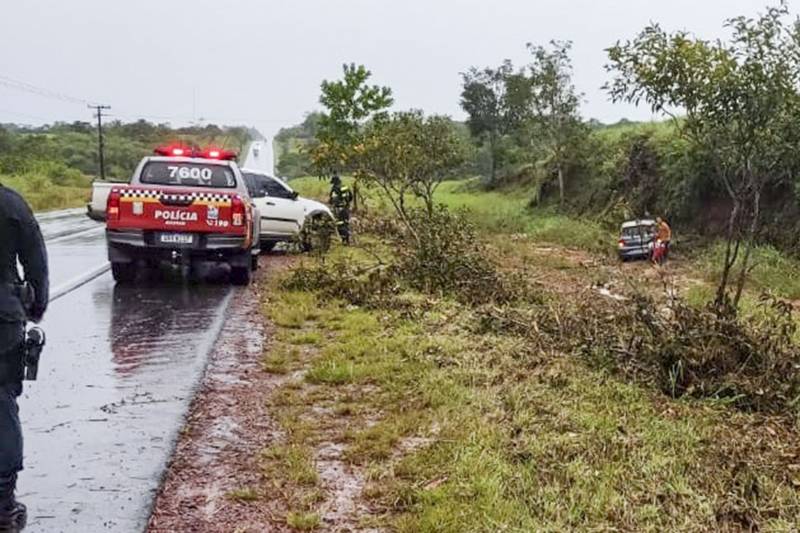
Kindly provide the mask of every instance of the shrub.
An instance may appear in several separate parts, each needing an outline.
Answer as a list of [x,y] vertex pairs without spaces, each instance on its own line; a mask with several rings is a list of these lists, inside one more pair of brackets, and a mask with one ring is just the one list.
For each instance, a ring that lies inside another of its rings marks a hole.
[[317,290],[329,297],[341,299],[353,305],[402,309],[408,305],[400,296],[409,289],[438,297],[450,297],[470,305],[510,302],[517,299],[531,298],[532,294],[527,285],[520,277],[502,272],[491,258],[487,256],[471,225],[462,213],[453,213],[440,206],[431,215],[424,210],[412,210],[412,228],[416,236],[412,236],[407,228],[390,220],[368,219],[370,227],[381,234],[397,253],[387,262],[380,260],[370,265],[355,265],[341,261],[330,264],[319,262],[310,267],[305,265],[295,269],[285,285],[292,290]]
[[413,211],[412,227],[416,235],[416,243],[407,233],[402,231],[394,235],[394,240],[399,257],[396,269],[399,274],[412,288],[428,294],[449,295],[465,303],[476,305],[492,302],[503,303],[511,301],[525,294],[524,284],[519,278],[500,272],[496,265],[487,255],[476,235],[474,227],[463,212],[453,212],[441,206],[429,214],[421,211]]
[[570,318],[568,329],[575,340],[573,346],[582,355],[595,363],[606,364],[628,375],[652,382],[670,396],[717,397],[746,410],[779,411],[792,408],[800,396],[800,352],[794,340],[797,327],[789,304],[765,295],[759,303],[760,312],[752,318],[745,318],[732,312],[720,312],[709,307],[699,308],[676,299],[664,305],[642,295],[633,295],[630,301],[615,304],[613,309],[598,308],[597,302],[585,301]]

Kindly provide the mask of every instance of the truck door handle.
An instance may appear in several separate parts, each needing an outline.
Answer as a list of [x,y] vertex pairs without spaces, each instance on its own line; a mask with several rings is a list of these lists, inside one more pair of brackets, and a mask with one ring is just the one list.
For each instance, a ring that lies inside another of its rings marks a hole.
[[266,202],[266,205],[273,206],[275,206],[275,203],[273,202]]

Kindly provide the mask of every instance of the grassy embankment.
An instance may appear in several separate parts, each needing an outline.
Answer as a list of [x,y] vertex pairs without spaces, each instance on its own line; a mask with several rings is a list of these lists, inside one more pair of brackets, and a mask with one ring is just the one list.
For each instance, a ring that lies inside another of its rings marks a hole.
[[[800,524],[800,453],[794,415],[742,411],[722,399],[673,399],[645,381],[631,380],[556,343],[532,343],[540,331],[520,335],[482,325],[488,310],[471,307],[448,297],[431,297],[406,288],[395,296],[397,307],[354,306],[313,291],[289,290],[284,279],[269,279],[264,310],[278,330],[264,360],[265,371],[292,376],[271,398],[286,438],[262,453],[267,486],[242,489],[255,504],[261,497],[284,497],[288,524],[298,529],[315,529],[338,481],[326,477],[330,449],[341,450],[339,459],[356,473],[338,482],[353,484],[351,522],[363,526],[378,525],[401,531],[559,531],[581,529],[616,530],[795,530]],[[451,206],[470,206],[489,255],[506,268],[536,281],[541,302],[529,305],[532,312],[555,307],[564,299],[601,298],[585,288],[618,266],[608,258],[607,232],[594,225],[551,214],[526,212],[524,196],[459,192],[457,184],[447,184],[439,198]],[[362,235],[356,248],[335,247],[326,264],[372,265],[375,251],[386,252],[372,237]],[[756,282],[790,295],[792,285],[770,282],[784,277],[767,270]],[[293,181],[305,193],[325,190],[316,181]],[[640,263],[620,276],[628,279],[649,266]]]

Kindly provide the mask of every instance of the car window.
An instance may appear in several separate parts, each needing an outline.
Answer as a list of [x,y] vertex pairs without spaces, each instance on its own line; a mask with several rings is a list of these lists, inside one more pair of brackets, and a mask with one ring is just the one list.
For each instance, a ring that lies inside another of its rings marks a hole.
[[245,173],[243,175],[251,196],[255,198],[271,197],[276,198],[284,198],[288,199],[293,198],[293,192],[287,188],[278,181],[270,177],[259,174]]
[[242,173],[244,181],[249,194],[252,198],[263,197],[264,193],[259,186],[258,180],[256,175],[248,173]]
[[142,184],[191,186],[220,188],[236,188],[236,181],[233,170],[227,166],[210,164],[181,162],[153,161],[146,164],[141,173],[140,180]]
[[287,198],[287,199],[292,197],[292,192],[285,187],[276,180],[269,177],[262,176],[262,179],[264,183],[264,188],[268,196],[279,198]]
[[651,236],[655,233],[655,227],[648,225],[644,225],[640,226],[636,226],[624,228],[622,231],[622,236],[625,237]]

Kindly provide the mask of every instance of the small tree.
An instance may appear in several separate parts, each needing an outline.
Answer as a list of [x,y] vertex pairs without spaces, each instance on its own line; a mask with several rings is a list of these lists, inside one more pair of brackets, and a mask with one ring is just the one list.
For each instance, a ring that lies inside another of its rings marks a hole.
[[467,124],[473,137],[488,143],[491,157],[490,166],[490,181],[495,182],[499,160],[501,162],[502,140],[504,136],[518,128],[522,121],[528,101],[529,90],[526,79],[515,72],[512,63],[507,60],[497,69],[487,68],[480,70],[474,67],[462,74],[463,86],[461,97],[461,106],[468,115]]
[[462,141],[449,118],[440,116],[424,117],[421,111],[398,112],[384,120],[377,120],[367,126],[362,143],[356,149],[356,175],[367,183],[380,189],[412,235],[416,236],[407,203],[409,196],[416,197],[424,203],[428,217],[434,216],[434,194],[442,181],[456,172],[464,162],[466,151]]
[[327,109],[318,119],[316,135],[318,141],[311,149],[311,156],[316,171],[322,176],[328,176],[334,172],[348,168],[354,147],[360,142],[361,131],[365,123],[384,113],[393,104],[392,91],[389,87],[367,84],[372,73],[363,66],[352,63],[343,65],[343,79],[331,82],[326,80],[321,83],[320,103]]
[[[608,51],[611,62],[606,68],[616,76],[607,87],[614,101],[645,102],[655,111],[674,117],[684,134],[710,155],[717,176],[732,205],[728,222],[726,252],[716,298],[718,309],[730,303],[737,308],[750,266],[750,253],[759,228],[760,202],[765,187],[787,179],[797,160],[798,122],[800,111],[798,88],[800,81],[800,33],[798,23],[787,24],[788,6],[783,3],[755,19],[741,17],[729,20],[726,24],[733,32],[729,43],[703,41],[683,32],[668,34],[657,25],[649,26],[632,41],[617,44]],[[733,268],[738,264],[739,270],[732,299],[728,290]]]
[[582,94],[578,93],[572,81],[572,68],[569,52],[571,48],[571,42],[551,41],[552,50],[528,43],[528,48],[533,56],[533,62],[527,67],[530,75],[530,114],[531,128],[534,138],[538,138],[540,146],[544,148],[547,158],[557,177],[559,190],[559,200],[563,205],[565,192],[565,171],[575,147],[589,134],[579,114],[579,107]]

